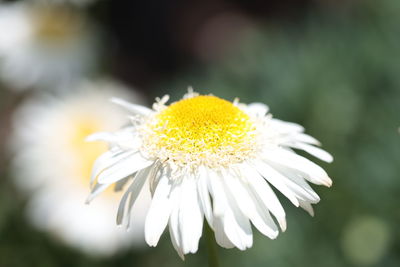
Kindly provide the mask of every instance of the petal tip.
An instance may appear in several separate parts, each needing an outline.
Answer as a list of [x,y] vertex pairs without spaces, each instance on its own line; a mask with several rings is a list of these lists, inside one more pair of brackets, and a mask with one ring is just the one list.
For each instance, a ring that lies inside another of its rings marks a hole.
[[330,187],[333,185],[333,182],[331,178],[330,177],[326,177],[324,184],[325,186]]
[[90,194],[86,199],[84,203],[87,205],[89,205],[93,199],[93,198]]
[[285,232],[287,228],[287,225],[286,218],[282,218],[284,219],[279,220],[279,224],[281,228],[282,232]]

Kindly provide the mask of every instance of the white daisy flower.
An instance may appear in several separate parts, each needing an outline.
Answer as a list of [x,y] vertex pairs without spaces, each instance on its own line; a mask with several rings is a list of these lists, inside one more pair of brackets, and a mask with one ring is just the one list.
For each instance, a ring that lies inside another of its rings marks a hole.
[[152,201],[145,221],[145,239],[150,246],[156,246],[163,231],[168,224],[173,246],[181,257],[188,253],[196,253],[202,232],[204,216],[215,233],[216,243],[225,248],[237,247],[242,251],[252,246],[253,240],[251,223],[263,234],[272,239],[276,238],[279,232],[277,223],[284,232],[286,228],[285,211],[271,187],[275,187],[295,205],[303,208],[313,215],[312,205],[321,200],[307,182],[331,187],[332,181],[321,167],[295,153],[293,149],[303,150],[320,159],[329,162],[333,160],[332,156],[316,146],[320,143],[312,137],[303,133],[304,129],[300,125],[275,119],[268,113],[268,107],[259,103],[247,105],[241,104],[236,100],[232,103],[211,95],[199,95],[190,91],[183,99],[167,106],[168,96],[158,99],[151,109],[117,99],[113,100],[130,111],[132,124],[118,131],[98,133],[88,137],[93,141],[103,140],[110,144],[110,150],[98,158],[94,165],[91,179],[94,186],[89,201],[94,197],[114,183],[122,183],[129,181],[130,185],[121,201],[116,222],[122,223],[125,216],[129,217],[131,208],[139,194],[149,189],[142,187],[149,182],[152,196]]
[[52,4],[70,4],[81,7],[87,6],[95,2],[97,0],[29,0],[33,2]]
[[125,229],[118,228],[115,223],[115,206],[119,201],[120,196],[109,191],[92,206],[85,205],[87,194],[91,168],[94,161],[99,155],[107,150],[107,146],[103,142],[89,143],[85,141],[87,135],[99,131],[113,130],[117,129],[122,125],[124,118],[122,110],[109,102],[110,97],[117,95],[134,100],[140,101],[140,97],[117,84],[108,80],[94,83],[86,82],[82,84],[79,90],[71,91],[69,95],[57,98],[49,95],[43,95],[34,99],[28,100],[16,112],[14,120],[15,130],[12,140],[12,146],[15,156],[13,162],[13,171],[15,175],[16,184],[30,196],[27,209],[29,219],[41,230],[48,231],[68,244],[91,254],[107,256],[130,246],[142,247],[145,243],[144,236],[144,220],[150,201],[150,193],[144,194],[134,208],[136,219],[131,231],[127,234]]
[[0,4],[0,78],[11,87],[18,90],[34,87],[61,87],[70,86],[70,83],[89,73],[94,68],[97,50],[95,33],[91,26],[81,13],[73,9],[60,5],[41,5],[22,2],[16,3]]

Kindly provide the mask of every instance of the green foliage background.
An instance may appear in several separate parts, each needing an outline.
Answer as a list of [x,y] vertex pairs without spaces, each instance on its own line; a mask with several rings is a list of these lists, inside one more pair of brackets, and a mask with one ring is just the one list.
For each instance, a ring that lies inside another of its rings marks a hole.
[[[210,93],[230,100],[239,96],[242,102],[262,102],[268,104],[274,117],[303,124],[308,133],[320,140],[324,148],[335,156],[335,161],[331,164],[319,163],[327,170],[334,182],[333,188],[314,187],[321,197],[321,202],[315,206],[316,215],[313,219],[305,212],[294,207],[280,195],[287,212],[288,230],[273,241],[256,234],[253,248],[245,251],[219,249],[222,266],[380,266],[391,267],[400,266],[400,234],[398,225],[400,221],[400,132],[400,2],[396,0],[365,1],[356,7],[337,12],[322,9],[311,12],[299,23],[272,23],[259,27],[248,35],[233,53],[218,62],[194,66],[182,73],[175,80],[168,79],[157,85],[152,92],[153,96],[170,93],[175,101],[185,92],[188,83],[201,93]],[[106,259],[90,258],[62,245],[44,233],[37,232],[24,219],[24,208],[27,200],[17,192],[10,181],[6,163],[1,170],[0,191],[0,266],[198,266],[204,266],[207,262],[203,238],[199,252],[195,255],[189,255],[183,263],[174,251],[166,233],[158,247],[141,251],[133,251]]]

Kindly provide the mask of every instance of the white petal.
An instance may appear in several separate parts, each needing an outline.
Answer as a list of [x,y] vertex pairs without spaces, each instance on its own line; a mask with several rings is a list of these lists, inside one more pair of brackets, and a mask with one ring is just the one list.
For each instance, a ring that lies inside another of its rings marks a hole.
[[300,201],[300,207],[301,207],[305,210],[312,216],[314,216],[314,211],[312,205],[308,202],[304,201]]
[[129,111],[135,114],[146,116],[154,112],[150,109],[144,106],[133,104],[126,101],[122,99],[118,98],[113,98],[110,100],[114,103],[119,105],[123,107]]
[[[142,190],[150,190],[149,185],[149,181],[153,179],[154,179],[159,172],[159,167],[157,163],[158,162],[154,162],[151,166],[144,170],[138,172],[138,179],[140,178],[139,175],[143,177],[144,181],[142,187],[142,189],[137,192],[132,191],[132,194],[128,204],[128,209],[127,214],[131,214],[132,209],[135,202]],[[132,216],[129,216],[127,226],[129,230],[130,225],[131,217]],[[140,187],[140,183],[139,185],[138,189]]]
[[121,201],[120,201],[117,213],[117,220],[116,218],[117,225],[123,224],[122,223],[122,221],[125,215],[126,205],[127,201],[130,197],[131,196],[132,184],[124,194],[121,199]]
[[282,174],[275,170],[270,166],[265,163],[258,161],[254,161],[254,165],[257,171],[270,183],[276,188],[291,201],[294,205],[298,207],[299,203],[294,193],[285,185],[284,180],[286,179]]
[[303,150],[308,153],[326,162],[330,163],[334,160],[333,159],[332,155],[327,152],[326,151],[314,146],[303,143],[295,142],[297,143],[292,144],[291,147]]
[[125,186],[133,177],[130,176],[130,177],[125,178],[115,183],[114,191],[117,192],[122,191]]
[[132,183],[124,195],[119,206],[117,214],[117,223],[118,225],[122,223],[123,219],[125,216],[125,203],[130,195],[127,215],[128,213],[128,218],[130,218],[130,212],[133,205],[140,193],[143,187],[150,172],[151,168],[152,167],[148,167],[148,168],[142,170],[138,172],[137,173],[133,179]]
[[[212,222],[213,222],[212,226],[215,234],[215,238],[218,245],[224,248],[232,248],[236,246],[229,240],[224,230],[224,226],[223,217],[222,213],[218,214],[217,208],[223,210],[223,207],[219,207],[224,203],[218,203],[217,205],[215,199],[213,199],[213,217]],[[206,178],[208,190],[212,196],[214,193],[213,188],[211,184],[211,180],[217,177],[214,172],[209,170],[207,173],[208,175],[202,177]]]
[[303,133],[298,133],[292,137],[298,142],[306,143],[314,145],[318,145],[318,147],[321,143],[318,140],[311,136]]
[[235,202],[242,212],[244,214],[249,218],[251,218],[255,212],[255,206],[246,189],[241,183],[237,177],[231,173],[227,171],[222,173],[223,177],[224,183],[227,186],[226,191],[229,190],[230,194],[234,196],[234,200]]
[[250,167],[242,163],[242,175],[248,177],[247,180],[251,186],[254,191],[262,201],[267,209],[269,209],[276,218],[283,232],[286,230],[286,225],[285,212],[281,204],[269,185],[261,176],[261,175]]
[[310,186],[295,170],[289,169],[285,167],[277,165],[275,165],[271,163],[271,166],[278,171],[283,174],[286,179],[283,180],[284,182],[291,191],[295,194],[297,199],[309,202],[314,204],[319,202],[320,200],[319,196],[318,195]]
[[224,229],[224,225],[223,218],[221,217],[214,217],[213,222],[214,220],[214,228],[215,238],[218,245],[224,248],[230,249],[231,248],[235,247],[235,246],[229,239],[226,234]]
[[257,229],[262,233],[267,236],[271,238],[276,238],[278,231],[275,224],[269,214],[269,210],[265,209],[263,211],[259,211],[259,207],[257,207],[257,201],[252,197],[249,189],[242,179],[234,176],[224,175],[225,182],[228,186],[231,192],[231,196],[234,196],[236,202],[242,213],[246,215],[252,222]]
[[307,180],[315,184],[323,185],[327,186],[331,186],[332,182],[325,171],[321,167],[307,159],[292,152],[282,149],[269,149],[264,151],[263,157],[269,161],[278,163],[289,168],[294,169],[302,173]]
[[114,142],[115,138],[115,134],[114,133],[106,132],[97,132],[95,133],[90,135],[85,138],[85,141],[92,142],[97,141]]
[[253,115],[257,117],[264,117],[267,113],[269,109],[270,108],[266,105],[262,103],[258,103],[252,103],[248,105],[247,106],[248,111]]
[[163,175],[160,179],[155,191],[146,219],[145,224],[145,239],[149,246],[156,246],[158,242],[160,237],[164,230],[168,222],[169,217],[171,212],[171,199],[170,201],[169,196],[171,189],[171,183],[167,176]]
[[99,132],[89,135],[85,140],[90,142],[97,141],[101,141],[109,143],[113,147],[117,147],[123,150],[128,150],[135,151],[139,150],[141,143],[141,139],[138,137],[136,127],[125,127],[120,130],[115,132]]
[[233,197],[228,193],[227,196],[231,210],[231,212],[228,212],[224,217],[224,230],[229,239],[235,244],[238,249],[243,250],[251,247],[253,243],[253,237],[252,232],[251,225],[248,218],[241,212],[234,201]]
[[[214,217],[221,217],[222,221],[222,226],[225,234],[234,245],[241,250],[251,247],[252,243],[252,236],[251,227],[249,221],[241,212],[237,206],[235,200],[230,197],[225,191],[222,177],[214,172],[210,172],[210,179],[209,179],[211,190],[210,191],[213,197],[214,209]],[[219,242],[222,241],[217,239],[224,236],[216,235],[217,243],[221,243]]]
[[197,182],[197,190],[199,199],[199,203],[201,206],[203,212],[209,225],[210,225],[211,229],[213,229],[213,219],[211,202],[209,192],[207,186],[208,181],[207,183],[208,175],[205,167],[200,166],[199,171]]
[[171,213],[169,220],[169,229],[171,241],[174,247],[181,259],[184,259],[184,254],[181,241],[181,234],[179,230],[179,208],[181,200],[181,187],[179,184],[175,184],[173,189],[172,190],[170,199],[171,199],[172,210]]
[[171,242],[174,248],[177,252],[180,258],[183,260],[185,259],[184,254],[182,247],[180,243],[180,239],[181,239],[178,227],[178,219],[179,209],[177,208],[177,209],[172,211],[171,214],[169,222],[169,230]]
[[188,177],[183,177],[182,186],[182,201],[180,202],[179,221],[179,227],[181,235],[182,245],[183,250],[184,254],[197,252],[198,248],[198,243],[200,238],[202,234],[203,222],[203,215],[200,208],[197,194],[196,189],[196,185],[194,177],[186,176]]
[[258,196],[258,194],[254,192],[254,190],[248,186],[247,185],[247,189],[249,193],[249,194],[252,198],[255,206],[256,207],[256,211],[259,216],[254,218],[252,221],[259,231],[266,236],[272,239],[274,239],[278,236],[279,232],[279,230],[271,216],[269,211],[265,206],[262,201]]
[[274,118],[270,120],[270,124],[271,126],[276,128],[279,132],[302,132],[304,131],[304,127],[298,124],[284,121]]
[[135,153],[135,151],[123,151],[118,149],[114,149],[109,151],[108,151],[99,156],[94,163],[90,180],[90,184],[93,185],[93,184],[100,173],[104,171],[106,169],[111,167],[122,160],[126,159],[127,158]]
[[136,153],[125,158],[116,163],[112,166],[104,170],[98,175],[97,179],[98,183],[102,184],[109,183],[113,183],[130,175],[134,174],[134,173],[151,165],[154,162],[143,158],[139,152]]
[[[151,180],[150,178],[149,181],[149,188],[152,196],[153,195],[158,184],[159,180],[162,176],[163,175],[157,175],[157,172],[153,173]],[[170,177],[170,170],[168,166],[164,166],[161,168],[162,165],[159,160],[156,160],[154,164],[154,170],[162,170],[162,172],[166,175]]]
[[97,196],[109,187],[112,184],[96,184],[93,188],[90,194],[87,198],[85,202],[88,204]]

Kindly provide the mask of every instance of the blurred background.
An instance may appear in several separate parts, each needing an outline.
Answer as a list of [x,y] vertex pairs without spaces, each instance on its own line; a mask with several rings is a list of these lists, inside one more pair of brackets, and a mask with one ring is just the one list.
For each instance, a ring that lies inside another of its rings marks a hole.
[[[62,225],[47,220],[65,208],[46,206],[54,200],[45,198],[39,188],[50,180],[64,179],[61,174],[72,168],[68,163],[56,170],[51,160],[68,154],[52,143],[50,136],[65,136],[64,128],[54,128],[55,122],[64,123],[58,115],[65,110],[77,110],[70,100],[89,90],[82,83],[91,84],[91,92],[103,93],[104,84],[98,87],[98,81],[111,80],[106,87],[117,95],[123,90],[134,102],[151,105],[155,97],[170,94],[173,101],[178,100],[191,85],[199,93],[212,94],[230,100],[239,97],[242,102],[262,102],[268,104],[274,117],[304,125],[307,133],[317,138],[336,160],[331,164],[318,162],[334,180],[333,188],[314,187],[321,197],[313,218],[278,194],[287,212],[288,230],[273,241],[256,233],[253,248],[244,252],[219,248],[221,266],[400,266],[400,207],[400,45],[400,2],[396,0],[267,0],[263,1],[227,0],[179,1],[83,0],[23,1],[0,1],[0,185],[0,266],[205,266],[207,262],[205,242],[202,237],[199,252],[182,262],[174,250],[166,233],[156,248],[125,241],[119,246],[105,238],[98,239],[104,246],[96,250],[90,242],[84,243],[82,234],[72,241],[64,237],[73,235],[69,231],[73,222]],[[118,201],[113,211],[90,226],[95,227],[102,219],[114,221]],[[96,109],[83,101],[80,109]],[[53,185],[59,189],[67,186]],[[35,131],[40,124],[42,131]],[[38,107],[45,110],[37,113]],[[84,129],[89,134],[92,129]]]

